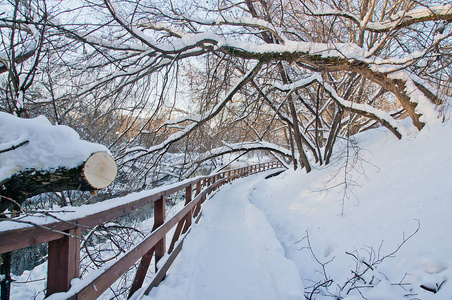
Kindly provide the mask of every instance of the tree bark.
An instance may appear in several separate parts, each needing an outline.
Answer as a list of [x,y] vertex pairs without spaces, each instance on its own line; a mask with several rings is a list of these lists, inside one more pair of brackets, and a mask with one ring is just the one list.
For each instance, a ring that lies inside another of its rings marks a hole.
[[328,165],[333,151],[333,147],[340,128],[341,119],[343,114],[343,109],[339,107],[338,107],[334,117],[333,123],[331,127],[329,135],[325,149],[324,157],[325,159],[325,165]]
[[292,97],[290,94],[288,97],[288,102],[290,111],[293,121],[294,136],[297,147],[299,152],[300,160],[302,162],[303,166],[306,170],[306,173],[309,173],[311,171],[311,167],[309,163],[308,159],[302,145],[301,136],[299,129],[298,119]]
[[399,79],[392,79],[384,74],[372,71],[367,65],[363,64],[357,64],[359,65],[352,64],[350,67],[351,70],[376,83],[393,93],[397,98],[408,114],[411,118],[415,127],[420,131],[425,125],[425,123],[421,122],[420,118],[422,115],[415,112],[416,107],[417,103],[412,102],[410,98],[405,90],[405,82]]

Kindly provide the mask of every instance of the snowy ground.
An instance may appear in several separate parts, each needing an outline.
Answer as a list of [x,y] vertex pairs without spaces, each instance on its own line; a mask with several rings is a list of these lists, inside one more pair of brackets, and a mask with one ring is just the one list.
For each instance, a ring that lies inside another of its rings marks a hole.
[[285,257],[284,251],[266,217],[256,206],[250,203],[248,199],[254,185],[263,178],[261,175],[237,180],[234,184],[224,187],[212,200],[207,202],[203,208],[202,220],[188,236],[176,264],[167,278],[158,288],[153,290],[151,299],[247,299],[303,299],[303,284],[294,263]]
[[356,136],[359,148],[350,146],[348,159],[343,156],[346,143],[338,147],[333,163],[326,167],[315,167],[311,173],[287,171],[276,177],[264,180],[265,174],[259,174],[242,179],[224,187],[205,203],[201,220],[188,235],[182,252],[176,260],[167,277],[145,300],[196,299],[333,299],[452,299],[452,259],[450,253],[452,246],[452,162],[450,153],[452,144],[452,124],[443,124],[411,135],[399,141],[384,129],[373,130]]
[[[318,167],[311,173],[288,171],[277,177],[265,180],[263,174],[240,180],[225,188],[206,203],[202,220],[187,238],[183,251],[165,281],[145,299],[304,299],[302,292],[313,299],[332,299],[333,295],[346,299],[452,299],[452,261],[450,253],[452,246],[452,184],[452,163],[450,158],[452,130],[450,123],[433,128],[398,141],[382,128],[356,136],[360,149],[350,148],[349,159],[337,156],[334,164],[328,167]],[[347,189],[344,180],[344,168],[347,167]],[[436,294],[425,289],[439,290]]]

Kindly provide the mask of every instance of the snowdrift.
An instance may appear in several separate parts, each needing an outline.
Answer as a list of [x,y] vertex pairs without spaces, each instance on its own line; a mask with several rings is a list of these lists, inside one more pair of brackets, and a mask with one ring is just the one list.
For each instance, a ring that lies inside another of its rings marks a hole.
[[350,143],[344,142],[337,148],[334,163],[330,166],[318,168],[309,174],[301,172],[288,171],[279,176],[259,183],[250,198],[252,202],[265,213],[286,251],[286,256],[296,263],[309,296],[313,293],[313,299],[331,299],[328,295],[335,295],[348,299],[452,299],[452,259],[450,253],[452,246],[452,184],[452,163],[451,159],[452,127],[450,122],[413,134],[399,141],[385,129],[378,129],[356,135]]

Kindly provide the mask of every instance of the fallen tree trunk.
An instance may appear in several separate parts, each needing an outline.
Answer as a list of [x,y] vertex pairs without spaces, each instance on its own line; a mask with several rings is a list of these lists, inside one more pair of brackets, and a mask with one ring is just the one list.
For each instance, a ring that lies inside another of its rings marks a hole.
[[26,169],[15,174],[9,178],[0,182],[0,193],[1,197],[0,208],[0,213],[11,207],[16,202],[20,205],[27,199],[42,193],[49,192],[58,192],[71,190],[90,191],[94,191],[102,189],[110,185],[115,178],[117,173],[117,167],[115,162],[111,156],[105,152],[98,152],[93,154],[82,164],[74,168],[69,168],[64,167],[48,170]]

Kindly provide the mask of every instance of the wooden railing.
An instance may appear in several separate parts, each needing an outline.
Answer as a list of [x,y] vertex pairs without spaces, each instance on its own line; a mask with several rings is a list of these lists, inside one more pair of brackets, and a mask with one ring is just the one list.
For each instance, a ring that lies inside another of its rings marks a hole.
[[[221,186],[238,178],[270,169],[284,167],[278,162],[270,162],[224,171],[213,175],[187,180],[180,183],[152,190],[150,194],[128,201],[106,201],[99,205],[93,204],[89,214],[85,214],[81,217],[32,225],[23,225],[16,229],[4,229],[11,227],[0,223],[0,254],[42,243],[48,242],[48,253],[47,296],[57,293],[61,293],[58,298],[85,299],[95,299],[107,289],[133,265],[141,259],[137,272],[129,293],[129,297],[136,291],[141,288],[153,256],[155,256],[155,265],[169,252],[159,270],[155,269],[156,275],[144,294],[148,294],[151,289],[159,284],[182,247],[183,240],[190,229],[193,220],[199,221],[201,206],[207,195]],[[82,235],[82,231],[112,220],[152,203],[154,207],[154,227],[152,233],[144,238],[141,242],[130,249],[113,263],[107,266],[101,267],[102,271],[90,274],[75,285],[71,287],[71,280],[79,277],[80,249],[80,242]],[[185,189],[185,206],[170,219],[165,219],[165,197]],[[166,234],[176,225],[176,229],[168,249],[166,249]]]

